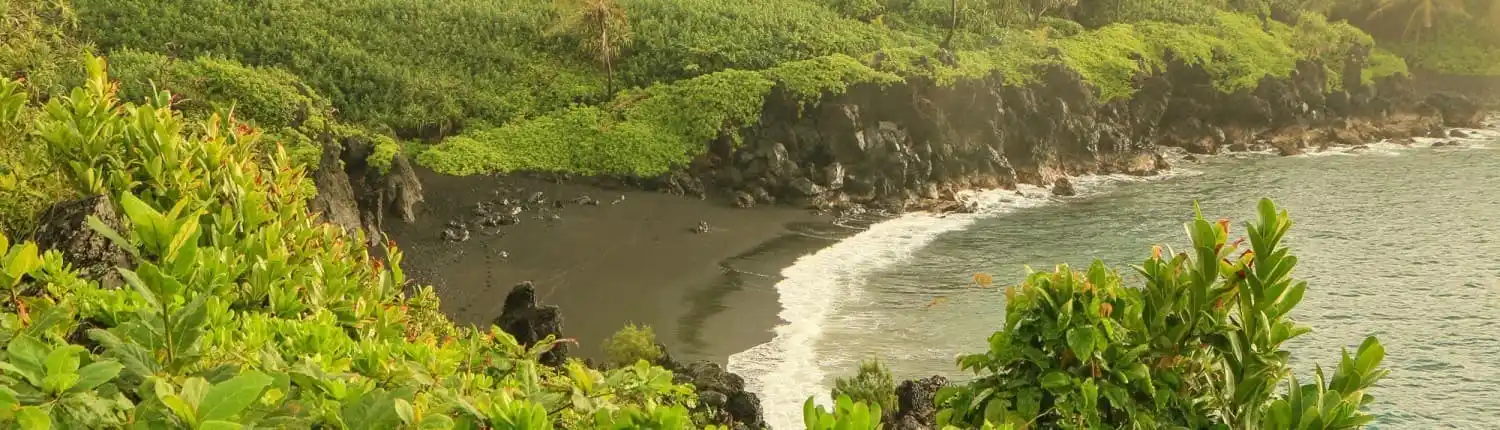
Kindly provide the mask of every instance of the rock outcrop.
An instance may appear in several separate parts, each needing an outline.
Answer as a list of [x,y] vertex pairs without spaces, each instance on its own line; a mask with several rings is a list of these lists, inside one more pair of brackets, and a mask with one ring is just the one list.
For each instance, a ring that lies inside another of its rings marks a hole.
[[[1136,77],[1137,91],[1131,98],[1103,101],[1079,74],[1060,65],[1044,66],[1034,84],[1010,86],[1000,74],[943,85],[915,77],[896,85],[853,85],[841,94],[828,94],[809,105],[779,86],[768,95],[758,125],[740,131],[738,146],[729,135],[718,140],[691,166],[654,182],[669,184],[669,191],[719,189],[740,208],[776,202],[820,209],[876,208],[894,211],[953,207],[932,202],[953,200],[958,190],[1012,188],[1021,183],[1045,186],[1071,175],[1109,174],[1151,175],[1169,167],[1161,152],[1172,146],[1194,154],[1212,154],[1228,150],[1273,148],[1286,155],[1324,144],[1354,145],[1378,139],[1425,135],[1449,126],[1476,123],[1478,105],[1455,96],[1416,97],[1405,77],[1386,78],[1373,85],[1357,84],[1365,59],[1356,54],[1342,69],[1345,82],[1355,82],[1338,91],[1328,88],[1327,68],[1314,61],[1301,61],[1288,78],[1263,78],[1255,88],[1226,93],[1219,90],[1206,69],[1170,59],[1162,70]],[[1071,187],[1057,186],[1060,196]]]
[[682,366],[663,366],[674,372],[676,383],[690,383],[695,387],[701,403],[709,408],[706,412],[716,413],[710,420],[719,423],[730,423],[736,428],[761,429],[767,428],[758,396],[746,390],[743,378],[726,370],[716,362],[698,361]]
[[896,389],[898,403],[896,410],[887,412],[885,421],[891,424],[889,428],[895,430],[928,430],[936,428],[936,418],[937,410],[935,401],[938,390],[949,385],[949,380],[941,376],[932,376],[924,379],[903,381]]
[[406,223],[416,219],[416,206],[423,201],[422,185],[405,154],[396,154],[386,172],[374,168],[366,161],[375,148],[371,142],[360,136],[350,136],[337,140],[325,135],[323,139],[324,152],[317,169],[312,173],[318,193],[310,202],[309,209],[322,215],[324,219],[341,227],[351,235],[362,231],[368,243],[372,244],[380,238],[386,213],[394,213]]
[[79,199],[57,203],[44,212],[31,238],[41,250],[55,249],[62,253],[66,261],[74,267],[81,278],[98,280],[102,286],[113,288],[123,285],[123,280],[116,267],[133,268],[131,256],[105,236],[92,229],[87,222],[89,217],[97,217],[103,224],[121,235],[127,235],[129,231],[116,211],[110,198],[103,194]]
[[[533,284],[529,282],[524,282],[513,287],[506,297],[501,315],[495,319],[494,324],[510,335],[514,336],[519,343],[529,347],[551,336],[562,339],[563,318],[557,306],[551,305],[538,305]],[[568,356],[568,348],[566,344],[559,343],[549,351],[543,354],[539,361],[544,365],[556,367],[564,365]]]

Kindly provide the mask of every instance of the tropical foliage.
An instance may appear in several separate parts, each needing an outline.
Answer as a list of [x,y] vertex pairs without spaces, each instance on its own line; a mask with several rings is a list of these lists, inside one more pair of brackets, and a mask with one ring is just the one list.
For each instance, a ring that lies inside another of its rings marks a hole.
[[[128,288],[110,289],[79,275],[57,251],[40,252],[35,244],[0,240],[0,284],[9,296],[0,312],[0,342],[5,344],[0,376],[0,418],[23,428],[463,428],[542,429],[556,426],[608,428],[684,428],[692,425],[687,410],[696,404],[691,387],[673,384],[671,372],[642,362],[601,373],[574,361],[559,369],[542,366],[535,359],[562,339],[523,346],[501,330],[457,327],[436,311],[438,302],[430,289],[409,286],[401,269],[401,251],[389,242],[385,246],[386,259],[373,258],[358,241],[310,216],[304,202],[312,190],[301,169],[291,163],[284,151],[258,152],[259,131],[221,112],[195,123],[169,107],[169,94],[156,94],[149,104],[120,103],[101,59],[89,59],[86,85],[48,101],[24,128],[28,141],[45,149],[74,193],[106,196],[123,216],[121,229],[91,216],[88,227],[128,253],[131,264],[117,269]],[[0,81],[5,94],[20,94],[18,81]],[[2,110],[10,114],[18,107],[9,96]]]
[[943,389],[938,396],[940,424],[972,429],[991,424],[1049,428],[1179,428],[1348,429],[1360,427],[1374,419],[1363,411],[1374,400],[1367,390],[1388,372],[1380,367],[1385,352],[1375,337],[1367,338],[1354,354],[1346,350],[1331,378],[1319,367],[1312,382],[1303,384],[1293,375],[1284,343],[1311,330],[1287,318],[1306,292],[1307,284],[1291,277],[1298,260],[1281,242],[1291,225],[1288,214],[1266,199],[1259,204],[1259,220],[1246,224],[1246,237],[1232,239],[1229,220],[1209,221],[1199,215],[1186,226],[1193,245],[1182,253],[1158,248],[1136,270],[1145,280],[1139,288],[1124,287],[1121,276],[1098,261],[1082,272],[1063,265],[1050,272],[1033,272],[1020,285],[1007,288],[1006,325],[988,339],[988,351],[958,357],[958,366],[977,375],[970,383]]

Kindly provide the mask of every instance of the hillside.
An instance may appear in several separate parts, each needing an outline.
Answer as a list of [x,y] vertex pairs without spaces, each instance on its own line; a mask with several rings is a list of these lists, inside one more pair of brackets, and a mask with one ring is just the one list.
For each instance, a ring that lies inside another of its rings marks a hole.
[[[1112,0],[1095,1],[803,0],[724,1],[710,0],[451,1],[3,0],[0,58],[0,279],[10,298],[1,306],[0,421],[24,428],[118,428],[147,422],[165,428],[695,428],[757,424],[738,408],[756,401],[717,366],[671,364],[648,336],[627,329],[623,357],[596,367],[565,355],[569,339],[505,327],[459,327],[440,312],[436,292],[407,282],[396,243],[359,243],[324,221],[344,224],[333,204],[356,225],[420,198],[410,162],[452,175],[535,172],[655,178],[702,158],[715,142],[738,145],[777,100],[790,100],[791,117],[853,92],[918,86],[956,91],[976,81],[1017,89],[1018,99],[1047,98],[1035,89],[1052,82],[1072,83],[1083,95],[1045,105],[1064,117],[1073,99],[1101,117],[1143,91],[1143,80],[1179,65],[1203,76],[1204,100],[1233,101],[1219,94],[1249,95],[1265,82],[1309,84],[1313,98],[1407,73],[1409,62],[1452,73],[1498,74],[1476,62],[1495,51],[1483,17],[1500,5],[1466,4],[1443,9],[1461,29],[1423,24],[1387,35],[1394,10],[1426,10],[1355,1],[1320,8],[1297,1]],[[1299,333],[1285,316],[1296,304],[1288,272],[1254,273],[1258,295],[1236,295],[1248,264],[1275,267],[1291,259],[1279,244],[1288,216],[1266,200],[1249,243],[1261,251],[1232,258],[1228,222],[1191,221],[1195,257],[1153,254],[1147,261],[1154,296],[1123,292],[1119,276],[1098,266],[1081,273],[1064,267],[1026,279],[1009,313],[1033,317],[991,339],[992,353],[967,357],[962,366],[989,370],[988,379],[944,392],[941,423],[983,429],[1038,421],[1050,426],[1152,423],[1270,427],[1325,412],[1331,422],[1356,427],[1369,419],[1361,393],[1382,376],[1380,345],[1371,339],[1341,365],[1330,383],[1286,381],[1283,342]],[[876,428],[878,399],[858,398],[829,411],[807,408],[812,428]],[[1214,324],[1183,325],[1175,339],[1100,335],[1116,326],[1143,330],[1209,314]],[[1199,367],[1147,370],[1197,345]],[[1231,371],[1208,370],[1239,366],[1237,335],[1251,340],[1258,361]],[[1233,378],[1263,372],[1277,376],[1190,387],[1181,380]],[[1465,40],[1457,52],[1428,53],[1430,40]],[[544,313],[526,287],[518,290],[523,312]],[[329,202],[330,184],[343,185],[344,202]],[[1307,396],[1276,394],[1284,383]],[[1145,322],[1142,307],[1162,320]],[[1003,380],[1013,370],[1027,381]]]

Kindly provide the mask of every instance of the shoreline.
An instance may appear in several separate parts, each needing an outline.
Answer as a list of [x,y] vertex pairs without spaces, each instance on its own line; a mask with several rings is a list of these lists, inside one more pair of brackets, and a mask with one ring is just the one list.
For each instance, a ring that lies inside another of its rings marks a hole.
[[[774,288],[783,270],[800,258],[857,232],[857,227],[839,227],[831,216],[785,207],[736,208],[711,197],[703,200],[634,189],[620,189],[515,176],[453,177],[418,168],[428,198],[414,222],[388,224],[387,233],[403,248],[409,277],[419,285],[432,285],[442,299],[442,311],[459,324],[487,325],[500,314],[511,286],[527,280],[535,284],[538,302],[559,307],[564,318],[564,334],[580,342],[573,354],[600,359],[602,341],[628,323],[650,325],[673,356],[684,361],[701,360],[725,363],[728,356],[771,340],[782,304]],[[527,205],[512,225],[485,226],[475,209],[476,202],[528,199],[538,191],[546,202]],[[469,232],[465,241],[454,241],[452,222],[464,223]],[[708,222],[709,232],[694,232],[700,221]],[[586,195],[598,203],[574,202]]]

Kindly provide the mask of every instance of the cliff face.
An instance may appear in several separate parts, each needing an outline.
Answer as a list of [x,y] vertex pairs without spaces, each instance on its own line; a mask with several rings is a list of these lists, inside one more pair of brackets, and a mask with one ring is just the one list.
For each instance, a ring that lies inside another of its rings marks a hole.
[[351,234],[364,232],[367,243],[372,244],[383,237],[381,232],[387,214],[394,214],[407,222],[415,221],[416,206],[423,201],[422,185],[411,165],[403,154],[396,154],[388,171],[383,172],[367,165],[366,160],[373,148],[371,143],[357,137],[350,137],[337,141],[325,138],[324,151],[317,170],[310,172],[319,193],[308,203],[311,210],[322,215],[326,221],[339,225]]
[[1330,90],[1324,66],[1304,60],[1288,78],[1265,78],[1255,89],[1226,93],[1215,88],[1207,70],[1173,61],[1158,73],[1137,77],[1138,90],[1131,98],[1102,102],[1078,73],[1057,65],[1045,68],[1036,83],[1023,86],[1007,85],[1000,75],[943,86],[919,80],[883,87],[872,85],[856,86],[806,107],[780,88],[768,97],[759,125],[742,132],[739,146],[726,136],[686,171],[667,176],[661,184],[670,192],[694,193],[707,187],[729,190],[737,205],[784,203],[827,209],[874,207],[895,211],[914,209],[957,209],[954,192],[978,188],[1012,188],[1019,183],[1049,185],[1069,175],[1122,173],[1147,176],[1169,167],[1162,154],[1168,146],[1204,154],[1275,147],[1290,155],[1312,145],[1364,143],[1373,140],[1440,133],[1446,113],[1449,125],[1474,125],[1479,117],[1478,107],[1460,98],[1438,95],[1419,101],[1404,78],[1383,79],[1374,86],[1359,85],[1363,59],[1355,58],[1346,65],[1343,81],[1353,83],[1338,91]]

